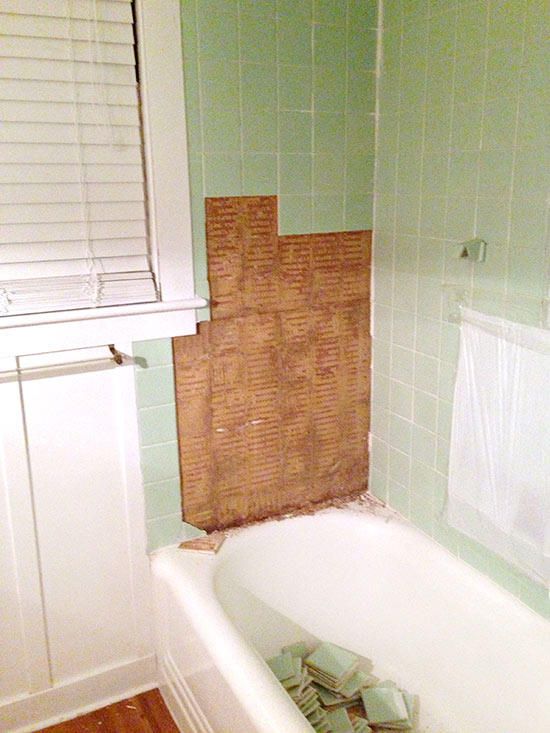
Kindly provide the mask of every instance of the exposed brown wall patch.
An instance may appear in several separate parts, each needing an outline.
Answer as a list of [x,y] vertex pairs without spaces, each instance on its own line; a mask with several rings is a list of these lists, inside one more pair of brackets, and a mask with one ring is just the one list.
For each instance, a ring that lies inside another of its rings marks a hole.
[[174,339],[183,503],[185,520],[207,529],[221,528],[282,513],[309,504],[361,492],[366,488],[368,461],[370,339],[369,333],[370,231],[292,236],[277,236],[277,197],[207,198],[207,242],[212,300],[212,322],[200,324],[198,335]]

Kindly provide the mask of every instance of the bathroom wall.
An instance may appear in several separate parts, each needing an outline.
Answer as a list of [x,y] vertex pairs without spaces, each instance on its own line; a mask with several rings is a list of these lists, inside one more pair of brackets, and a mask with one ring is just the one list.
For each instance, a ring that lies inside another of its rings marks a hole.
[[[279,232],[284,234],[371,229],[372,221],[377,0],[182,0],[182,28],[197,292],[207,297],[204,197],[279,194]],[[181,509],[176,487],[179,483],[171,346],[170,342],[136,343],[134,353],[150,358],[150,368],[139,368],[137,373],[149,541],[151,549],[173,540],[181,521]],[[207,309],[199,314],[201,320],[209,318]]]
[[[448,527],[442,517],[447,478],[453,383],[457,359],[458,326],[448,320],[454,309],[445,283],[477,290],[473,302],[484,310],[533,324],[548,281],[549,253],[547,246],[549,149],[547,132],[548,110],[548,56],[542,40],[548,36],[550,7],[546,0],[478,0],[469,2],[449,0],[386,0],[383,21],[383,61],[379,89],[379,111],[375,195],[373,393],[371,490],[460,557],[487,574],[543,615],[550,615],[547,592],[483,548]],[[458,241],[479,236],[488,242],[487,262],[474,265],[456,258]]]

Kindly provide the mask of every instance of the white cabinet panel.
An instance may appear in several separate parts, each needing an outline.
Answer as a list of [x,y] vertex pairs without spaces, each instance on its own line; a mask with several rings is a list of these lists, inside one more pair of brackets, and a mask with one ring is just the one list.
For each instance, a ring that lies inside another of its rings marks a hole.
[[125,443],[121,376],[126,379],[130,370],[125,367],[24,380],[22,389],[34,499],[37,535],[41,561],[41,574],[53,683],[140,656],[143,646],[143,614],[135,605],[135,564],[128,532],[129,519],[126,492]]

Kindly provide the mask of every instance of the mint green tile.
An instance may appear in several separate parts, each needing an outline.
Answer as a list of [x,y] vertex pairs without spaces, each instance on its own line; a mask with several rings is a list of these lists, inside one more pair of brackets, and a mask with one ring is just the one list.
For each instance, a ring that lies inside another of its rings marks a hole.
[[252,152],[257,153],[276,153],[278,149],[277,140],[277,119],[273,112],[268,110],[256,110],[248,109],[243,111],[242,119],[243,121],[242,128],[243,150],[248,153]]
[[[405,348],[413,348],[414,342],[414,313],[400,310],[394,308],[393,312],[392,329],[392,339],[394,343]],[[395,274],[393,279],[398,280]],[[396,289],[398,288],[396,283]]]
[[529,148],[517,149],[514,166],[514,191],[519,192],[535,194],[541,192],[547,192],[550,185],[550,148],[546,146],[539,148]]
[[514,293],[537,296],[543,296],[545,277],[545,268],[547,264],[547,260],[540,251],[527,248],[521,248],[517,247],[509,252],[508,288]]
[[436,394],[438,381],[439,367],[439,361],[434,357],[419,353],[415,354],[415,363],[414,386],[418,389],[431,394]]
[[[440,58],[432,57],[427,67],[426,74],[427,78],[426,83],[426,103],[429,108],[434,107],[444,109],[449,107],[452,100],[454,76],[453,71],[453,64],[449,63],[449,59],[445,57]],[[430,118],[430,122],[434,120],[433,115]],[[457,62],[460,63],[460,56]]]
[[457,196],[472,197],[476,195],[478,182],[480,159],[480,152],[476,150],[468,150],[464,151],[452,151],[449,160],[448,189],[448,195],[453,197]]
[[[391,377],[406,384],[412,385],[414,376],[414,353],[412,350],[403,348],[392,343],[391,350]],[[392,334],[390,330],[388,337]]]
[[407,420],[412,420],[412,412],[413,396],[412,387],[392,379],[390,382],[390,408],[395,414]]
[[238,62],[234,62],[210,58],[201,59],[200,76],[203,109],[213,106],[232,107],[238,109],[240,105],[239,66]]
[[420,234],[429,237],[443,237],[444,233],[446,210],[446,199],[442,196],[427,196],[422,199],[420,222]]
[[357,29],[368,28],[377,28],[378,5],[377,0],[348,0],[347,4],[348,8],[348,17],[349,25]]
[[374,169],[375,159],[373,155],[368,156],[358,156],[348,157],[346,161],[346,190],[349,194],[358,196],[363,193],[370,193],[373,191],[374,177]]
[[461,150],[467,150],[469,149],[478,150],[480,146],[482,123],[482,107],[476,102],[456,103],[453,109],[453,123],[451,144],[454,149]]
[[485,51],[478,51],[474,53],[462,54],[457,56],[455,68],[454,91],[454,98],[456,102],[463,103],[469,101],[474,101],[481,104],[482,98],[484,94],[485,75],[484,71],[485,63]]
[[452,403],[446,400],[440,399],[438,401],[438,433],[444,440],[450,441],[452,420]]
[[200,55],[212,57],[217,59],[238,60],[239,56],[238,29],[237,16],[232,12],[220,11],[212,12],[205,2],[199,5],[198,34]]
[[396,414],[391,414],[390,417],[389,438],[390,446],[408,455],[411,453],[412,443],[412,425],[410,421],[403,418]]
[[277,195],[277,155],[255,154],[243,154],[243,191],[244,195]]
[[346,193],[345,198],[345,202],[344,225],[346,230],[353,231],[369,230],[373,228],[373,196],[369,194],[358,195]]
[[305,20],[311,21],[313,16],[313,0],[276,0],[276,9],[278,14],[292,17],[295,21],[298,20],[302,21]]
[[342,2],[342,0],[314,0],[314,20],[316,23],[346,26],[346,2]]
[[312,109],[312,95],[313,91],[312,66],[301,66],[285,64],[279,65],[279,108],[282,110],[295,110],[308,111]]
[[428,43],[429,54],[430,58],[436,58],[448,57],[453,54],[455,49],[457,24],[456,14],[452,11],[430,16],[429,20]]
[[352,114],[346,114],[346,155],[370,155],[374,154],[374,116],[367,116]]
[[275,63],[276,59],[276,26],[273,20],[266,20],[265,16],[259,13],[253,12],[241,12],[239,17],[240,19],[240,54],[241,60],[250,62],[263,63]]
[[241,12],[255,14],[262,17],[267,22],[269,21],[274,22],[276,11],[276,0],[239,0],[239,3]]
[[162,547],[174,544],[178,541],[181,530],[182,522],[181,511],[171,515],[156,518],[148,520],[146,525],[147,529],[148,545],[148,551],[151,552]]
[[288,154],[281,154],[279,157],[279,190],[282,195],[288,194],[297,195],[311,195],[312,191],[312,155]]
[[388,488],[388,505],[398,512],[403,516],[408,518],[409,514],[409,493],[407,488],[400,483],[394,480],[390,480]]
[[507,197],[510,193],[512,181],[512,170],[514,157],[512,150],[482,150],[480,156],[480,168],[479,195],[484,196]]
[[512,246],[522,245],[527,248],[543,250],[545,242],[545,223],[544,219],[545,199],[544,193],[537,193],[527,196],[515,193],[512,203],[511,212],[511,238]]
[[419,234],[419,229],[420,207],[421,201],[420,192],[414,193],[402,193],[398,196],[396,216],[396,222],[398,230],[404,234]]
[[412,493],[410,494],[410,513],[409,517],[412,522],[418,529],[432,537],[434,520],[433,513],[433,508],[431,504],[426,502],[421,498]]
[[[384,28],[388,28],[400,25],[403,17],[403,12],[402,3],[400,0],[397,2],[390,2],[385,4],[383,18]],[[360,0],[356,0],[358,3]]]
[[179,478],[173,478],[167,480],[144,485],[146,519],[149,520],[170,515],[181,513],[181,505],[180,482]]
[[313,57],[315,65],[325,65],[343,66],[346,62],[346,30],[342,27],[314,24],[314,53]]
[[313,121],[311,112],[302,112],[286,111],[279,113],[279,151],[283,154],[292,153],[307,154],[311,154],[312,146],[312,129]]
[[141,453],[142,471],[143,479],[145,483],[151,483],[179,477],[179,460],[178,445],[175,440],[174,442],[142,447]]
[[473,237],[475,228],[476,200],[471,198],[457,196],[448,200],[447,207],[445,225],[445,238],[453,240],[465,240]]
[[177,440],[176,415],[175,404],[168,404],[155,407],[143,408],[140,409],[138,415],[141,445],[145,446]]
[[203,129],[204,151],[207,153],[224,153],[241,151],[241,120],[239,110],[217,106],[213,106],[203,118]]
[[392,480],[408,487],[410,480],[410,456],[405,453],[400,451],[395,448],[390,446],[388,459],[389,465],[389,475]]
[[416,390],[414,393],[414,423],[434,433],[437,429],[438,407],[438,400],[432,395]]
[[313,229],[312,216],[312,196],[289,196],[280,194],[279,197],[279,232],[281,235],[290,234],[300,234],[311,233]]
[[508,47],[492,49],[489,54],[487,64],[486,99],[492,99],[498,97],[503,94],[509,96],[515,95],[519,87],[520,75],[522,68],[522,52],[521,45],[517,47]]
[[230,153],[226,154],[209,154],[204,156],[205,162],[205,196],[228,196],[241,195],[242,191],[241,176],[242,163],[241,156],[237,153]]
[[388,444],[373,436],[372,441],[371,456],[370,454],[371,465],[381,472],[387,473],[389,462],[389,449]]
[[386,474],[371,466],[369,478],[368,489],[370,493],[385,503],[387,502],[388,498],[387,479]]
[[443,197],[446,192],[446,183],[448,167],[448,153],[425,150],[422,163],[422,191],[423,195]]
[[489,19],[488,40],[489,46],[503,46],[521,43],[525,27],[526,15],[526,0],[501,0],[491,4]]
[[145,360],[147,367],[164,366],[171,366],[173,362],[172,340],[167,338],[153,340],[133,342],[133,355],[138,358]]
[[312,38],[311,23],[302,21],[297,23],[296,17],[291,14],[280,14],[277,27],[278,58],[278,62],[282,63],[298,65],[311,65],[313,57]]
[[477,202],[477,211],[476,234],[493,246],[500,243],[505,243],[508,235],[509,217],[509,199],[487,198],[480,198]]
[[550,619],[550,598],[547,589],[540,585],[526,578],[522,582],[520,590],[520,597],[523,602],[544,618]]
[[543,149],[546,143],[548,115],[547,105],[541,100],[528,99],[520,103],[518,125],[518,145],[521,147],[527,147]]
[[314,156],[313,167],[313,191],[315,195],[322,194],[337,194],[342,192],[344,187],[344,176],[345,172],[344,165],[344,156],[341,154],[321,153]]
[[412,456],[415,460],[431,466],[435,466],[436,456],[436,435],[432,432],[425,429],[417,425],[412,425]]
[[322,195],[314,194],[313,199],[313,231],[318,232],[325,232],[342,231],[344,228],[344,197],[342,193],[334,193],[336,194]]
[[242,83],[242,105],[244,110],[255,111],[268,109],[274,111],[277,107],[277,71],[275,65],[243,63],[241,67]]
[[451,108],[445,102],[427,106],[426,110],[427,122],[425,134],[425,148],[427,151],[440,154],[448,150],[451,131]]
[[146,369],[139,369],[136,373],[136,379],[137,401],[138,407],[149,407],[162,405],[175,402],[173,366],[166,366],[150,367]]
[[314,103],[316,111],[337,112],[343,111],[346,99],[346,70],[345,66],[316,65],[314,69]]
[[477,0],[479,1],[460,5],[458,11],[457,36],[457,49],[458,53],[476,52],[485,46],[487,32],[488,12],[488,3],[484,0]]
[[501,98],[490,100],[486,102],[484,111],[482,145],[484,149],[499,148],[513,148],[516,137],[516,128],[517,108],[514,98],[502,97]]
[[325,154],[329,153],[337,155],[343,155],[345,148],[345,138],[346,130],[344,113],[334,113],[316,112],[313,117],[314,143],[314,154]]
[[375,109],[376,85],[376,78],[374,72],[370,71],[352,69],[348,72],[346,104],[346,112],[364,114],[374,113]]
[[351,69],[356,70],[366,70],[375,71],[376,65],[377,31],[372,29],[367,29],[350,26],[347,37],[348,59],[348,63]]

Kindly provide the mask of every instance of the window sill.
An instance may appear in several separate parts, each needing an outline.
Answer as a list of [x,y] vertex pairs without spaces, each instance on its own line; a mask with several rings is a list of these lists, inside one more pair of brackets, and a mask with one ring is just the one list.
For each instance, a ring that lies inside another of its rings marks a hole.
[[170,302],[110,307],[20,316],[4,316],[0,318],[0,357],[19,356],[95,346],[105,344],[189,335],[196,333],[196,309],[206,306],[208,302],[203,298],[197,296],[189,299]]

